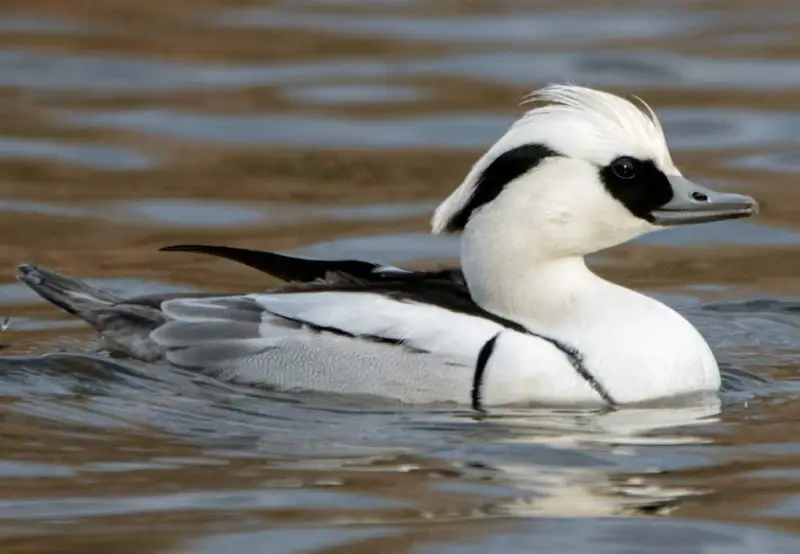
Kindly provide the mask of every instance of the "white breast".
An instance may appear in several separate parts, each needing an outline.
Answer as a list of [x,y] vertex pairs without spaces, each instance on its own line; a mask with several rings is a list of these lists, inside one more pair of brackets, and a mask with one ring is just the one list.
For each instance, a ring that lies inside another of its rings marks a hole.
[[578,372],[564,353],[550,343],[536,337],[512,330],[506,330],[499,335],[494,350],[486,365],[481,397],[484,405],[534,402],[548,404],[569,404],[576,403],[595,404],[605,402],[600,396]]
[[[596,295],[589,301],[581,302],[560,325],[548,327],[548,334],[569,344],[581,352],[585,368],[611,395],[617,403],[630,403],[718,389],[720,385],[719,369],[712,351],[700,333],[684,318],[671,308],[653,299],[630,290],[612,285],[604,295]],[[528,322],[535,329],[535,322]]]

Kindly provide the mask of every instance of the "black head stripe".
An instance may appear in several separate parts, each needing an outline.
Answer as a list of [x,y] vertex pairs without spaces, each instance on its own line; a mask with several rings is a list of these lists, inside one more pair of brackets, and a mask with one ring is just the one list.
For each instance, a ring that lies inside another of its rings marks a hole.
[[600,170],[600,176],[608,192],[626,207],[633,215],[652,222],[652,211],[672,200],[673,194],[671,186],[666,176],[656,165],[653,160],[641,160],[629,157],[619,157]]
[[450,220],[447,225],[446,230],[450,232],[462,231],[475,211],[494,200],[504,189],[509,183],[528,172],[537,166],[545,159],[559,154],[546,146],[539,144],[527,144],[515,148],[504,153],[491,162],[484,170],[480,176],[469,200]]

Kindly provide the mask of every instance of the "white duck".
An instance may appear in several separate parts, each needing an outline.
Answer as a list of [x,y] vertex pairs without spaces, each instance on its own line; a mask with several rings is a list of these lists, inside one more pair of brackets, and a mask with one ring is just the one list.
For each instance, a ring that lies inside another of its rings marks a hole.
[[40,295],[92,324],[102,335],[110,352],[149,361],[165,360],[177,366],[193,368],[229,381],[291,389],[375,395],[417,403],[448,401],[482,406],[524,402],[618,405],[718,389],[721,377],[713,353],[699,332],[677,312],[654,299],[602,279],[587,268],[583,256],[671,226],[746,217],[757,213],[757,203],[748,196],[715,192],[685,179],[672,161],[662,128],[654,112],[641,100],[639,106],[621,97],[584,87],[553,85],[533,93],[529,99],[538,103],[519,120],[477,161],[462,184],[436,210],[432,223],[433,233],[463,232],[460,270],[414,272],[365,262],[308,260],[271,253],[210,246],[178,246],[165,249],[201,252],[236,260],[291,282],[287,286],[267,292],[236,295],[179,295],[123,299],[45,269],[22,264],[18,277]]

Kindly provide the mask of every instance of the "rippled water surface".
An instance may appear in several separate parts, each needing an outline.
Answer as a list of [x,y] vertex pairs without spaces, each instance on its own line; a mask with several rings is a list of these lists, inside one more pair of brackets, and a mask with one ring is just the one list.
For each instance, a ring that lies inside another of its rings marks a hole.
[[[11,328],[0,334],[0,550],[4,552],[191,552],[448,553],[585,552],[788,553],[800,550],[800,457],[798,360],[800,356],[800,161],[800,5],[776,0],[594,3],[499,0],[191,0],[75,2],[27,0],[0,4],[0,242],[2,315],[12,316]],[[107,359],[97,348],[92,332],[14,282],[14,264],[34,261],[126,294],[183,290],[254,290],[268,285],[263,276],[223,261],[156,251],[167,243],[211,242],[328,257],[363,257],[383,262],[428,265],[455,258],[457,239],[427,236],[428,214],[462,179],[473,161],[519,113],[518,101],[532,88],[564,79],[641,95],[660,112],[678,165],[692,178],[756,196],[764,205],[760,218],[653,235],[594,257],[598,272],[659,297],[687,314],[709,338],[726,370],[721,398],[693,399],[682,406],[651,406],[614,412],[538,409],[505,409],[479,419],[465,409],[404,407],[361,399],[276,393],[229,386],[183,371]]]

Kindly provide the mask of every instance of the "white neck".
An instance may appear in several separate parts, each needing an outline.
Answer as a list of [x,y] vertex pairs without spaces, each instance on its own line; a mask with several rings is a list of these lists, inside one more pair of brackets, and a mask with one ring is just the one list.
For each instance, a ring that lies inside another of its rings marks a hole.
[[634,296],[641,296],[635,292],[618,286],[599,277],[588,268],[582,256],[554,256],[550,251],[537,251],[529,246],[522,249],[517,248],[512,242],[499,243],[495,239],[487,246],[486,237],[476,233],[466,232],[462,239],[462,266],[471,294],[476,302],[485,309],[513,320],[533,324],[537,328],[562,328],[580,312],[596,301],[603,301],[610,294],[629,293]]

